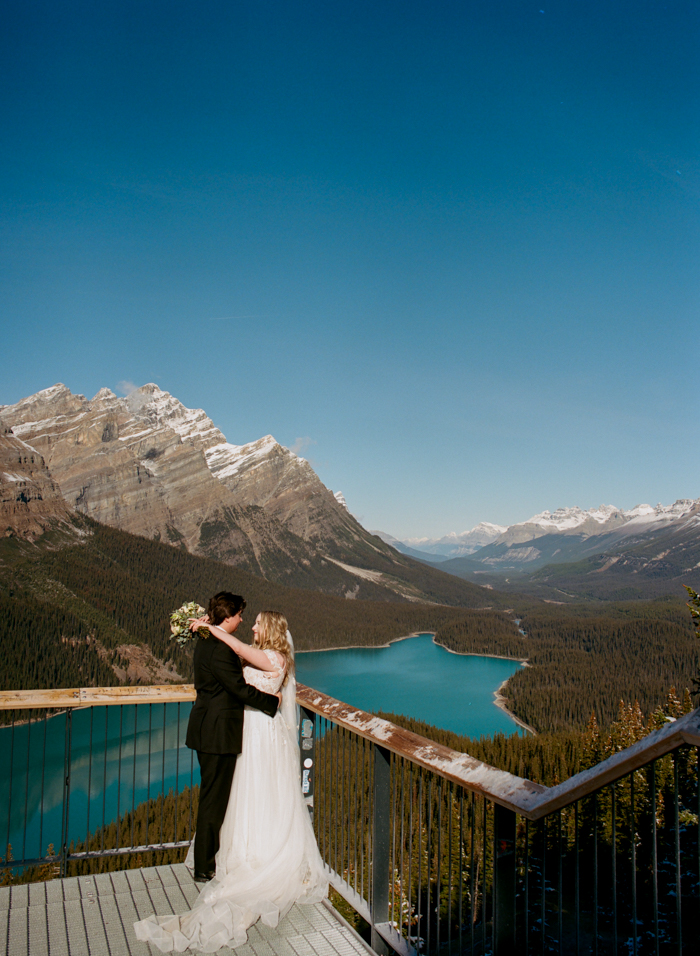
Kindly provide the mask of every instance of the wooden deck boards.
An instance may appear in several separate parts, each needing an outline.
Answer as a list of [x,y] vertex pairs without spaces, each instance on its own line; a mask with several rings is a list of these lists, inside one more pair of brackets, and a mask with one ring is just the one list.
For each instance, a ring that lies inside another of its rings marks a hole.
[[[0,888],[0,956],[155,956],[160,951],[135,938],[133,922],[154,912],[159,915],[184,912],[197,900],[198,889],[183,863],[65,879],[20,886]],[[295,906],[276,929],[272,929],[258,922],[249,930],[247,943],[234,949],[222,948],[219,956],[354,956],[371,956],[372,951],[342,920],[327,903],[307,906]]]

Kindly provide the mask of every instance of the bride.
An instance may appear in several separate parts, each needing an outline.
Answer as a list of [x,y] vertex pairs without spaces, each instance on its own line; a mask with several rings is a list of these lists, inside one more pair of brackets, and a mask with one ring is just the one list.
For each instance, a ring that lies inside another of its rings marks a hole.
[[285,617],[278,612],[261,612],[253,625],[254,646],[248,645],[202,618],[191,626],[207,626],[213,636],[224,642],[247,663],[243,670],[246,682],[274,695],[282,688],[282,705],[273,719],[257,710],[245,707],[242,752],[237,761],[228,805],[221,831],[215,878],[205,885],[193,910],[181,916],[151,916],[135,924],[137,938],[148,941],[164,952],[192,950],[214,952],[224,945],[237,946],[247,941],[247,930],[258,918],[273,928],[294,903],[315,903],[327,896],[328,883],[300,786],[293,646]]

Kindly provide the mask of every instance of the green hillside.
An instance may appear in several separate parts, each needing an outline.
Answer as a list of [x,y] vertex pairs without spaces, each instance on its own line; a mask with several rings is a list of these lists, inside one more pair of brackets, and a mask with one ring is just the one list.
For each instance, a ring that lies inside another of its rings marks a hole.
[[[109,685],[119,682],[112,665],[126,667],[128,646],[146,644],[157,659],[170,663],[183,679],[191,679],[191,649],[171,642],[168,623],[169,613],[188,599],[205,605],[212,594],[224,589],[243,594],[248,603],[241,635],[245,639],[258,611],[277,608],[286,614],[298,649],[380,644],[419,629],[432,630],[465,614],[462,608],[401,601],[357,601],[278,585],[214,560],[193,556],[184,550],[135,536],[83,519],[81,537],[76,541],[56,532],[47,534],[33,547],[8,538],[0,542],[0,634],[5,652],[0,683],[2,689],[61,686]],[[480,601],[491,593],[473,588]]]

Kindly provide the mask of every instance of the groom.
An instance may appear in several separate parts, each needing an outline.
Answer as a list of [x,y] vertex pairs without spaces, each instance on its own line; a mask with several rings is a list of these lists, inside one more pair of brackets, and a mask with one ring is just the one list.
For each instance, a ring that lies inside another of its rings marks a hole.
[[[207,882],[215,876],[215,855],[219,848],[219,832],[226,812],[237,756],[241,751],[244,711],[244,704],[256,708],[273,718],[279,705],[279,697],[261,691],[245,682],[240,658],[224,643],[209,634],[198,639],[193,657],[196,698],[189,720],[185,746],[197,751],[201,775],[200,795],[194,846],[194,879],[198,882]],[[216,594],[209,603],[208,621],[233,634],[241,622],[246,602],[241,596],[224,591]]]

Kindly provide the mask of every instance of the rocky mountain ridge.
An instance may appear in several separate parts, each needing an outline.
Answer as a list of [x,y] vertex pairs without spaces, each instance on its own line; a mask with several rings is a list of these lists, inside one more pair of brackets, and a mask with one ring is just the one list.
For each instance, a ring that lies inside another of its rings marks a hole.
[[49,473],[44,460],[31,446],[4,430],[0,435],[0,538],[10,530],[20,539],[33,542],[48,530],[70,522],[70,510],[62,497],[60,489]]
[[[683,585],[700,586],[700,499],[679,499],[670,505],[638,505],[627,511],[608,504],[586,510],[576,507],[544,511],[521,523],[510,526],[481,547],[460,553],[454,547],[452,558],[426,553],[432,544],[425,539],[420,552],[385,536],[393,546],[429,563],[439,560],[440,569],[470,581],[501,589],[525,591],[553,600],[578,598],[607,599],[647,598],[667,594],[683,595]],[[447,536],[440,541],[445,542],[461,536]]]
[[624,539],[641,540],[666,529],[680,530],[689,523],[696,526],[700,507],[700,499],[682,499],[669,506],[639,505],[628,511],[622,511],[612,506],[605,506],[587,511],[578,508],[560,509],[553,513],[545,512],[522,524],[512,526],[503,534],[471,557],[484,567],[501,570],[535,569],[550,563],[561,563],[579,560],[607,551]]
[[[280,582],[355,597],[420,600],[473,605],[484,601],[464,583],[402,556],[365,530],[305,461],[268,436],[244,445],[231,445],[202,409],[190,409],[154,384],[148,384],[121,398],[105,387],[89,400],[59,384],[0,409],[0,431],[9,442],[23,442],[42,462],[68,508],[127,532],[183,547],[195,554],[210,556]],[[7,503],[5,533],[13,531]],[[3,487],[12,487],[6,476]]]
[[544,511],[523,522],[510,526],[491,543],[495,545],[519,543],[533,540],[544,535],[557,534],[584,536],[606,535],[624,528],[624,534],[634,534],[641,530],[670,523],[683,518],[700,504],[700,499],[680,499],[669,506],[640,504],[629,510],[623,510],[611,505],[603,505],[585,510],[578,507],[558,508],[554,512]]
[[575,598],[624,600],[654,597],[669,594],[684,596],[683,584],[697,588],[700,580],[700,500],[680,500],[672,505],[646,509],[621,524],[609,523],[601,533],[587,533],[587,523],[561,531],[544,533],[523,541],[514,537],[509,541],[494,542],[472,555],[448,560],[440,566],[453,574],[499,588],[514,588],[555,600]]
[[[700,504],[700,499],[679,499],[671,505],[656,505],[640,504],[629,510],[622,510],[613,505],[603,505],[585,510],[577,506],[557,509],[553,512],[546,510],[526,520],[507,527],[500,526],[483,521],[470,531],[457,534],[453,532],[439,539],[421,538],[408,538],[398,543],[420,552],[457,558],[474,555],[477,562],[491,557],[491,551],[476,554],[491,545],[496,549],[503,545],[509,548],[514,545],[527,543],[548,535],[569,535],[586,539],[592,536],[601,536],[619,532],[624,535],[633,535],[671,524],[695,512]],[[523,548],[520,557],[523,561],[534,560],[539,552],[538,548]],[[383,539],[394,543],[395,539],[388,535],[382,535]],[[513,550],[510,558],[517,561],[518,557]]]

